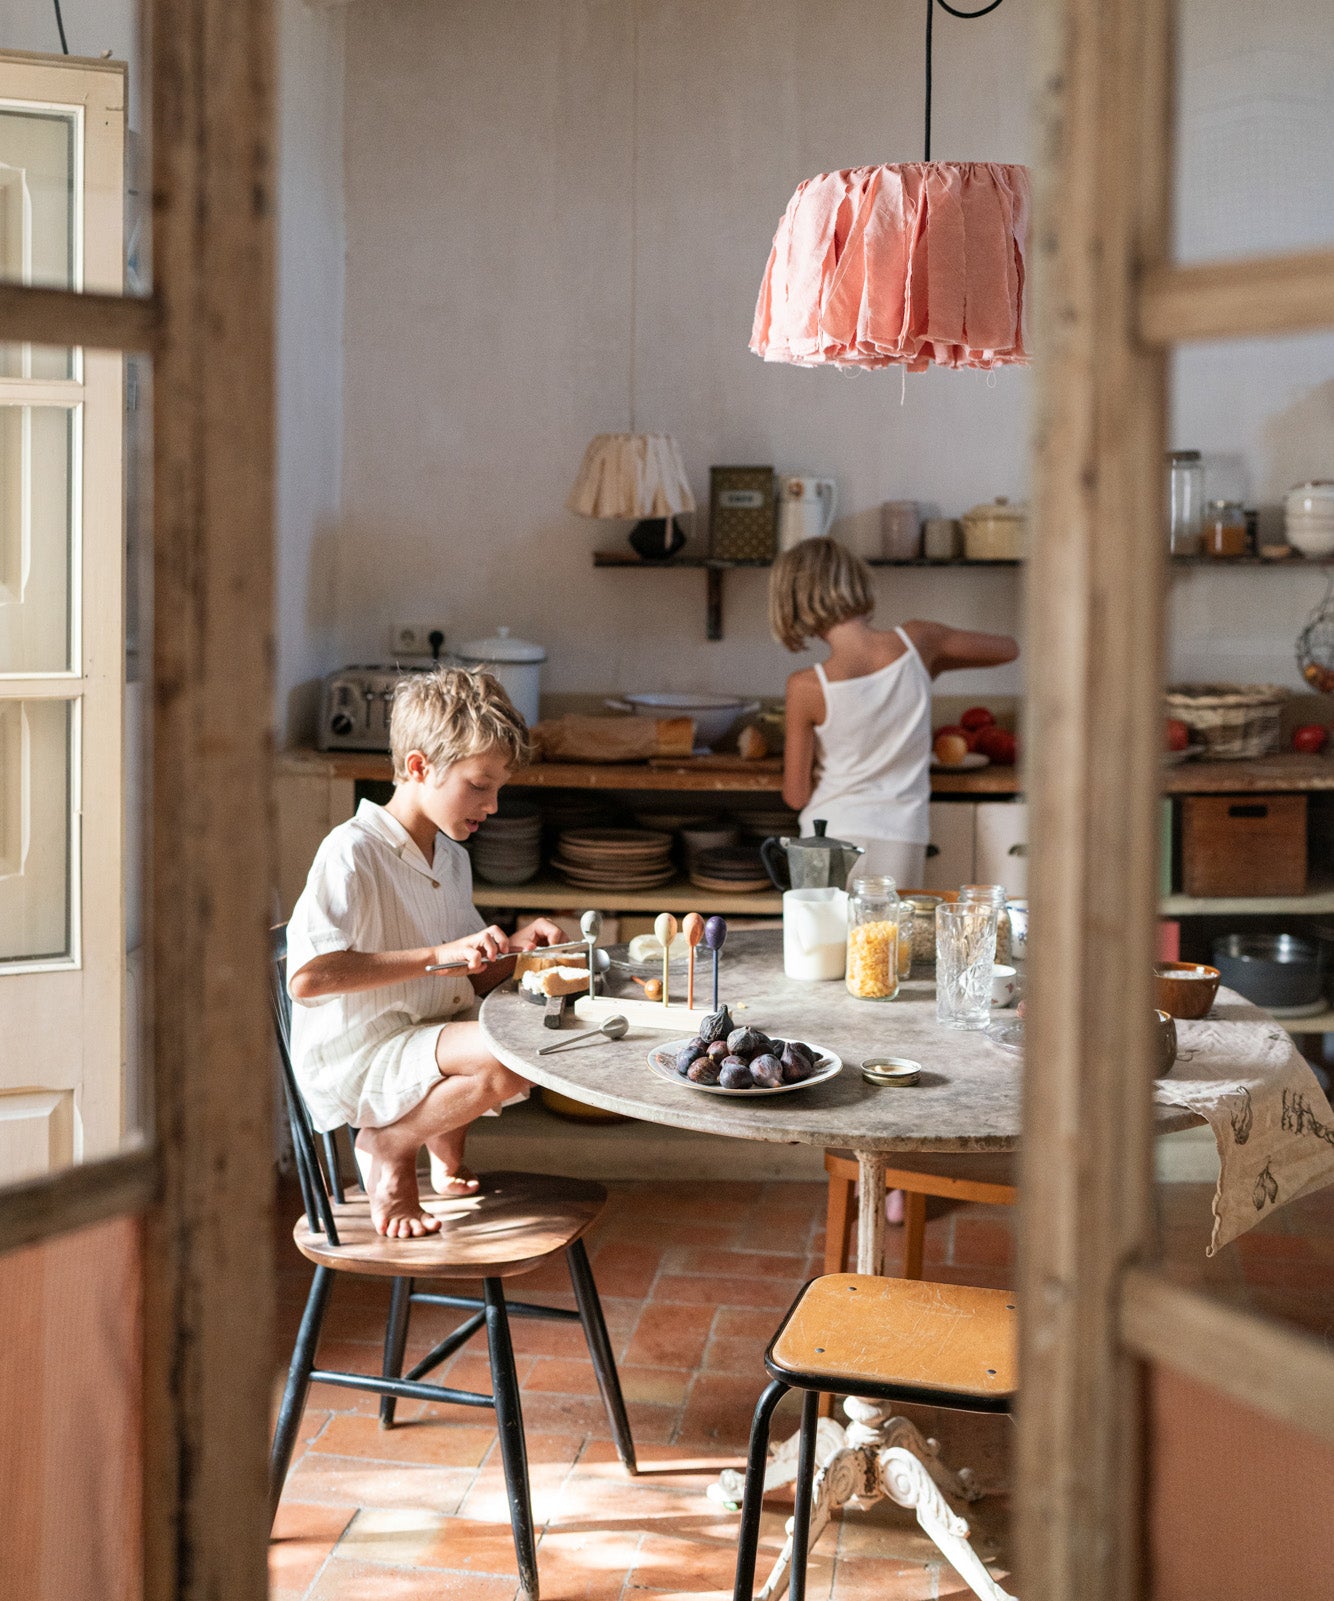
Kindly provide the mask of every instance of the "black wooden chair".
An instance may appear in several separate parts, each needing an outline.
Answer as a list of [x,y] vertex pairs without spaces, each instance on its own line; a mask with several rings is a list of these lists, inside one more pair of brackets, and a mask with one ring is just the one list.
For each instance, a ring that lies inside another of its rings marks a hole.
[[[581,1321],[619,1458],[629,1474],[637,1472],[634,1446],[607,1329],[582,1237],[601,1214],[608,1198],[604,1187],[593,1182],[517,1172],[486,1173],[475,1195],[427,1203],[445,1222],[439,1233],[415,1239],[388,1239],[375,1233],[365,1192],[345,1189],[340,1172],[337,1135],[323,1135],[323,1160],[291,1066],[285,928],[275,929],[272,995],[285,1099],[305,1213],[293,1228],[294,1243],[316,1267],[295,1343],[271,1449],[271,1502],[276,1513],[311,1381],[379,1393],[381,1426],[393,1427],[396,1401],[406,1399],[495,1409],[522,1594],[530,1601],[539,1598],[536,1552],[521,1404],[509,1326],[510,1316]],[[315,1367],[322,1322],[337,1273],[389,1278],[391,1285],[382,1370],[377,1376]],[[567,1260],[577,1311],[506,1299],[503,1282],[534,1269],[560,1251]],[[485,1327],[494,1394],[486,1395],[425,1382],[425,1378]],[[402,1368],[412,1307],[418,1305],[450,1307],[468,1315],[405,1375]],[[483,1280],[483,1298],[418,1290],[421,1281],[479,1278]]]
[[778,1402],[794,1387],[804,1392],[792,1531],[789,1601],[804,1601],[815,1470],[815,1453],[820,1395],[832,1392],[883,1401],[992,1413],[1009,1413],[1016,1385],[1017,1303],[1013,1292],[947,1284],[839,1273],[816,1278],[803,1287],[767,1349],[763,1361],[772,1381],[757,1403],[749,1443],[733,1601],[752,1601],[770,1423]]

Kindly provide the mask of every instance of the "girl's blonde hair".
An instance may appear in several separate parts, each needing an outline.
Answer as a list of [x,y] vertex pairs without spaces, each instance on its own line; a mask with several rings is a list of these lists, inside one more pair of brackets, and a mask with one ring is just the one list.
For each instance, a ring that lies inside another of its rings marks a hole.
[[394,782],[404,782],[409,777],[406,764],[409,753],[418,750],[436,773],[466,757],[498,751],[512,768],[531,760],[532,750],[527,727],[498,681],[486,672],[444,667],[406,677],[395,687],[390,720],[390,739]]
[[809,640],[822,635],[837,624],[852,618],[870,616],[874,608],[870,571],[866,564],[839,542],[828,538],[806,539],[778,557],[772,569],[769,586],[769,618],[772,635],[790,651],[800,652]]

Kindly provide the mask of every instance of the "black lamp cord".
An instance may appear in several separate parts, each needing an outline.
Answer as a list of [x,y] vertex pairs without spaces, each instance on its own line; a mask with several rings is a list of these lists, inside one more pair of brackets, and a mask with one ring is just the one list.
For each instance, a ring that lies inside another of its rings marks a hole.
[[974,20],[994,11],[1003,1],[996,0],[976,11],[968,12],[957,9],[946,0],[927,0],[925,64],[925,148],[924,161],[929,162],[931,158],[933,20],[936,3],[951,15],[962,20]]
[[61,0],[53,0],[55,16],[62,51],[67,57],[70,53],[66,38],[61,9]]

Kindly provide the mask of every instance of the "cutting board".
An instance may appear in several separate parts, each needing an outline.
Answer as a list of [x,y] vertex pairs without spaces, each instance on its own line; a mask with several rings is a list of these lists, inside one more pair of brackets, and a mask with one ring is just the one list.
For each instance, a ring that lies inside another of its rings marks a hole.
[[695,1034],[709,1013],[707,1008],[688,1009],[684,1004],[684,988],[681,1002],[665,1007],[659,1002],[618,997],[590,997],[583,995],[575,998],[573,1008],[576,1019],[596,1026],[610,1016],[617,1014],[625,1016],[632,1028],[686,1037]]
[[782,757],[744,758],[739,755],[709,754],[686,757],[650,757],[648,765],[654,768],[669,768],[687,771],[740,771],[773,775],[782,773]]

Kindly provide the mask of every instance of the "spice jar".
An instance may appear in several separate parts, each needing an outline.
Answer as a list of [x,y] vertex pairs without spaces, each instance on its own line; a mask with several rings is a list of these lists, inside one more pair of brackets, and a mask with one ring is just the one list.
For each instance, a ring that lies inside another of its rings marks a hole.
[[934,969],[936,956],[935,909],[941,902],[942,897],[923,894],[908,897],[904,903],[901,939],[906,939],[911,951],[911,966],[914,971]]
[[1172,555],[1197,555],[1200,548],[1203,502],[1203,467],[1200,453],[1197,449],[1170,452],[1168,456],[1169,480],[1169,548]]
[[1203,532],[1205,553],[1212,557],[1233,558],[1245,555],[1247,542],[1246,516],[1242,505],[1239,501],[1213,500],[1208,503]]
[[991,905],[995,910],[997,931],[996,950],[993,960],[998,963],[1007,964],[1011,961],[1012,949],[1012,930],[1007,907],[1007,895],[1003,886],[992,884],[977,884],[962,886],[959,896],[959,903],[978,902]]
[[891,1000],[897,995],[899,981],[899,930],[901,909],[894,878],[886,876],[854,877],[848,904],[848,929],[845,985],[853,997],[873,1000]]

